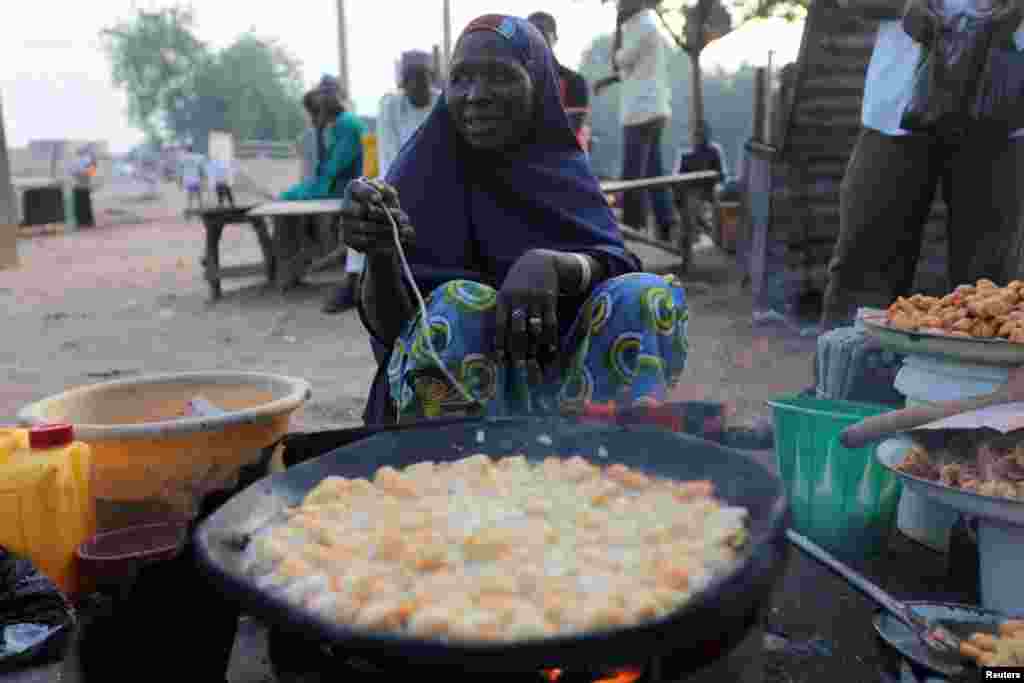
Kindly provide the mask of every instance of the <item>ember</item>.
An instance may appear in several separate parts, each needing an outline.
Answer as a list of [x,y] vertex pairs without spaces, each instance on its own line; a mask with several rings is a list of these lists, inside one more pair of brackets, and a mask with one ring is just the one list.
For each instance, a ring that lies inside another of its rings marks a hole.
[[634,683],[642,677],[642,671],[635,669],[625,669],[617,672],[611,677],[596,681],[595,683]]
[[[630,668],[617,671],[612,674],[600,679],[595,679],[592,683],[634,683],[642,677],[642,671],[638,669],[634,669]],[[563,670],[559,669],[549,669],[541,672],[543,678],[551,683],[555,683],[563,678]]]

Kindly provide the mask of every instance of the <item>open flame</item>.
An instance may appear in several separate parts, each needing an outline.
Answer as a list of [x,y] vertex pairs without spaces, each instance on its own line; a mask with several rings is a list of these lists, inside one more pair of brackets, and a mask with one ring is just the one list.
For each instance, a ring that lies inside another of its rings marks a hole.
[[[629,668],[620,670],[609,676],[601,679],[595,680],[594,683],[634,683],[640,679],[643,672],[639,669]],[[542,671],[542,676],[551,683],[556,683],[563,677],[563,670],[559,669],[549,669]]]

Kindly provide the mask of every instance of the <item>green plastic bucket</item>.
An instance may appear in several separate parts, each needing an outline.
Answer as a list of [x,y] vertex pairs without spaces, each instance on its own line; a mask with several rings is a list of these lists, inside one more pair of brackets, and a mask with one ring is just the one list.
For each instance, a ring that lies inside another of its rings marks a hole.
[[901,492],[901,481],[876,461],[876,443],[857,449],[847,449],[840,444],[839,436],[844,429],[867,417],[892,410],[887,406],[827,400],[801,396],[784,396],[768,402],[774,411],[775,443],[776,460],[792,512],[793,528],[836,554],[856,558],[878,556],[886,550]]

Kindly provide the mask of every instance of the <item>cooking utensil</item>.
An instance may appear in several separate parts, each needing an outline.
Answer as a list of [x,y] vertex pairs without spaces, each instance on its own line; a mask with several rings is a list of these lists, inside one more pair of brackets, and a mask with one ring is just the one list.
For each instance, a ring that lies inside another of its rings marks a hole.
[[[222,588],[263,619],[327,644],[343,646],[346,652],[361,651],[370,659],[386,657],[468,671],[519,672],[553,667],[622,666],[662,653],[688,658],[695,670],[716,659],[740,641],[756,619],[780,573],[787,546],[782,534],[788,522],[788,509],[780,480],[746,455],[699,439],[646,427],[628,428],[576,423],[556,418],[513,419],[508,417],[384,432],[261,480],[233,498],[200,526],[195,538],[201,565]],[[746,507],[749,512],[749,540],[734,570],[722,575],[679,610],[661,618],[625,628],[510,643],[451,643],[396,634],[373,633],[326,621],[260,588],[239,568],[239,537],[277,512],[300,503],[303,497],[327,476],[370,477],[381,466],[400,468],[425,460],[450,461],[480,452],[496,455],[520,453],[535,462],[553,454],[579,455],[597,464],[621,462],[652,475],[680,480],[711,479],[718,495],[729,504]]]
[[978,519],[979,568],[981,579],[981,600],[984,607],[1013,615],[1024,614],[1024,594],[1020,590],[1020,576],[1024,569],[1024,501],[986,496],[913,476],[896,469],[913,443],[907,436],[884,441],[876,451],[876,457],[880,463],[898,475],[906,488],[932,500]]
[[951,416],[1000,404],[1024,400],[1024,366],[1010,369],[1007,383],[991,394],[963,399],[937,402],[931,405],[910,407],[867,418],[843,431],[840,437],[841,444],[848,448],[858,448],[878,439],[900,433]]
[[830,568],[905,624],[936,657],[959,660],[960,638],[940,624],[928,620],[910,609],[908,605],[897,600],[858,572],[843,563],[805,537],[791,530],[786,530],[787,538],[795,545]]
[[[926,620],[940,624],[955,634],[962,640],[966,640],[975,633],[997,634],[999,624],[1006,619],[1005,615],[974,606],[949,603],[916,601],[905,603],[909,609]],[[900,620],[884,610],[878,610],[874,616],[873,624],[879,636],[903,656],[921,666],[946,676],[959,676],[970,668],[959,662],[935,656],[934,652],[922,644],[917,635]]]
[[888,325],[886,315],[866,316],[862,318],[869,333],[878,339],[886,349],[902,353],[913,354],[936,355],[963,361],[993,365],[1011,366],[1024,364],[1024,344],[1012,343],[1003,339],[989,339],[941,335],[936,333],[899,330]]

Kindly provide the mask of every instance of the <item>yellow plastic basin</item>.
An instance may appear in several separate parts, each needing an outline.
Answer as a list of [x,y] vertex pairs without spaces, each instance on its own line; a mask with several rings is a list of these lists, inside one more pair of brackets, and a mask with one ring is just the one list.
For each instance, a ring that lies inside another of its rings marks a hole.
[[[155,500],[221,472],[235,471],[252,461],[253,457],[287,433],[291,416],[311,395],[310,385],[302,379],[259,373],[216,371],[146,376],[82,386],[23,407],[18,416],[23,423],[68,422],[74,426],[76,440],[84,441],[91,447],[93,464],[93,493],[98,498],[123,501]],[[213,417],[182,417],[188,401],[200,396],[228,412],[224,415]]]

